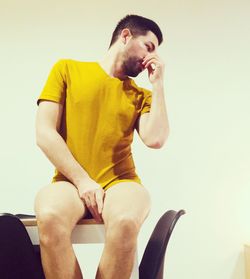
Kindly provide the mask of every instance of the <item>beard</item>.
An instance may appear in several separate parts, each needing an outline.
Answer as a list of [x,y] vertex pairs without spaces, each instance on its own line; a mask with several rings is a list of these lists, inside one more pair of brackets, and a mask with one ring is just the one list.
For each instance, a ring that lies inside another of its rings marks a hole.
[[144,68],[143,67],[141,63],[142,63],[142,60],[138,59],[139,58],[132,56],[134,57],[128,57],[123,63],[123,73],[128,76],[135,77],[140,73],[142,72]]

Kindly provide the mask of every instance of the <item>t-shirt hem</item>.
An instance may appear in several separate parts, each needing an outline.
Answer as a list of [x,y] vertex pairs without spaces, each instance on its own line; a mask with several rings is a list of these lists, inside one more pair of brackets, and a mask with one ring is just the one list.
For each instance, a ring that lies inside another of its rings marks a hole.
[[106,186],[103,187],[104,191],[105,191],[116,184],[122,182],[130,182],[128,181],[132,182],[136,182],[140,185],[143,186],[143,184],[142,184],[140,179],[138,178],[132,178],[128,179],[119,179],[114,181],[110,183]]
[[46,100],[53,101],[58,103],[62,103],[62,101],[55,96],[42,94],[41,97],[39,97],[37,101],[37,104],[38,106],[41,100]]

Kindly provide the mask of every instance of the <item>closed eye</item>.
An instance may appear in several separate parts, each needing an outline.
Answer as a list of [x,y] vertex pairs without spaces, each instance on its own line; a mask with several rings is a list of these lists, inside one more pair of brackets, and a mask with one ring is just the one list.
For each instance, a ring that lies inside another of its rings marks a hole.
[[147,49],[150,53],[152,51],[149,45],[147,43],[146,45]]

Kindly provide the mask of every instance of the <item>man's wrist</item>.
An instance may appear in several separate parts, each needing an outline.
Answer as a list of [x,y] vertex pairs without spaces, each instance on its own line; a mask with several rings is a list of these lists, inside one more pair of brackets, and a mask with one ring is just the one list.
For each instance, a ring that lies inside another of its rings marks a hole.
[[152,88],[154,92],[155,89],[157,91],[161,90],[162,92],[164,89],[164,84],[161,80],[161,82],[156,82],[152,84]]
[[75,179],[74,180],[73,182],[75,186],[79,189],[81,186],[81,189],[83,185],[88,185],[86,184],[92,180],[87,174],[83,176]]

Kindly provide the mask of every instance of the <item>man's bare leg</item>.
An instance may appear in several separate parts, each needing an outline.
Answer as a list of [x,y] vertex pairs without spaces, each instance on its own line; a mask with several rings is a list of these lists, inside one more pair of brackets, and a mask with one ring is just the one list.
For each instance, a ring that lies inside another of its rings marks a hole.
[[129,279],[133,270],[134,260],[137,244],[137,238],[140,228],[150,211],[151,203],[149,194],[145,187],[142,186],[135,182],[122,182],[113,186],[106,191],[102,216],[105,224],[106,236],[105,244],[103,252],[96,275],[96,279],[112,279],[116,278],[123,279]]
[[71,242],[71,234],[74,227],[79,219],[86,215],[87,211],[79,196],[76,188],[71,183],[65,182],[57,182],[42,188],[38,193],[35,200],[35,210],[38,222],[38,226],[40,242],[41,254],[42,263],[46,279],[83,279],[82,275],[76,256],[75,256]]

